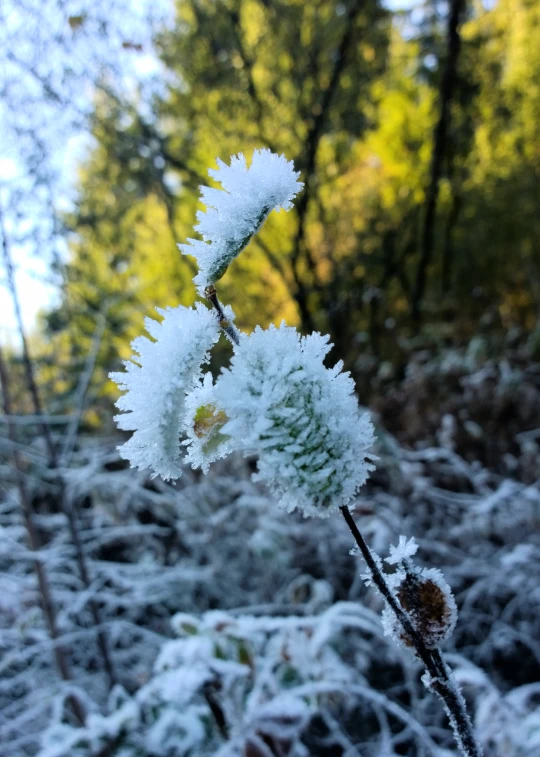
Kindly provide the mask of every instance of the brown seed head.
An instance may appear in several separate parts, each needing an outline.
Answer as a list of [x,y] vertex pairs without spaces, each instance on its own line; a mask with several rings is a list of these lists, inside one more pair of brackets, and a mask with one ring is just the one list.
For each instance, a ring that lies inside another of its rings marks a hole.
[[[414,628],[421,637],[428,648],[435,648],[449,636],[454,626],[456,613],[455,603],[449,588],[445,591],[440,581],[429,575],[429,570],[419,574],[407,573],[397,590],[397,596],[401,605],[408,615]],[[400,637],[404,644],[409,647],[413,646],[412,642],[405,632],[401,632]]]

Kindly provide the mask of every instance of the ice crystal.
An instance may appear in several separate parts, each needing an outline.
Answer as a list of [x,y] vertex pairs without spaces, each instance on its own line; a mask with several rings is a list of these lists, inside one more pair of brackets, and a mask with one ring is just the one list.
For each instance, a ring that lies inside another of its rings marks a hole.
[[398,545],[396,546],[390,545],[390,556],[386,557],[385,560],[388,564],[398,564],[407,560],[414,556],[418,550],[418,546],[415,541],[414,537],[408,540],[404,535],[400,535]]
[[188,449],[184,462],[191,464],[193,468],[200,468],[207,474],[211,463],[225,456],[234,450],[236,445],[233,439],[221,431],[228,419],[222,408],[218,407],[211,374],[207,373],[202,381],[186,396],[185,430],[187,439],[184,443]]
[[150,468],[165,480],[178,478],[181,474],[180,463],[181,450],[180,437],[183,429],[186,393],[193,389],[201,376],[201,366],[207,359],[209,351],[219,336],[219,327],[214,314],[202,305],[198,304],[193,308],[180,307],[157,311],[165,317],[161,323],[148,317],[145,321],[146,329],[155,341],[142,336],[132,342],[132,348],[137,355],[124,363],[127,371],[109,374],[125,393],[116,403],[122,413],[114,417],[120,429],[134,431],[130,439],[119,448],[120,455],[134,467],[141,469]]
[[254,152],[251,164],[248,168],[243,154],[231,157],[230,166],[217,159],[218,169],[209,171],[210,176],[223,185],[221,190],[201,186],[201,200],[207,207],[206,212],[197,212],[198,224],[195,228],[205,240],[188,239],[189,244],[179,245],[181,252],[197,257],[199,273],[193,280],[201,292],[221,278],[234,258],[246,247],[252,237],[260,228],[272,210],[292,208],[291,201],[304,185],[297,181],[300,174],[294,171],[293,163],[267,149],[261,149]]
[[315,333],[302,338],[295,329],[282,324],[279,329],[272,325],[267,331],[257,327],[250,336],[243,335],[229,368],[225,370],[215,386],[219,403],[230,419],[222,431],[235,439],[241,449],[258,451],[259,458],[257,478],[269,484],[281,497],[280,504],[289,511],[299,508],[305,515],[327,516],[338,507],[348,503],[373,469],[369,449],[374,442],[373,428],[367,414],[362,414],[353,393],[354,385],[348,373],[343,373],[341,361],[332,370],[325,367],[323,361],[331,347],[328,337]]
[[[359,576],[367,588],[375,585],[373,579],[373,575],[370,569],[366,567],[366,571]],[[382,572],[382,561],[380,557],[373,549],[369,549],[369,550],[374,561],[379,570]],[[359,557],[363,559],[363,555],[361,551],[358,546],[355,546],[349,550],[349,554],[354,557]]]

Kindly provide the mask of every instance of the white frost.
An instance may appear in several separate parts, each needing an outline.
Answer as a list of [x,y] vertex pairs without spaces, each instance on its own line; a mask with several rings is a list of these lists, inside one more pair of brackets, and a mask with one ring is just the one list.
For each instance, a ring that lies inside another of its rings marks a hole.
[[181,474],[180,463],[181,450],[180,439],[183,429],[186,393],[194,387],[201,374],[201,364],[207,360],[209,351],[219,336],[219,327],[214,314],[202,305],[198,304],[193,308],[180,307],[157,311],[165,317],[161,323],[149,318],[145,320],[146,329],[155,341],[142,336],[132,341],[132,349],[139,355],[125,362],[125,373],[111,373],[109,377],[127,392],[115,403],[123,413],[115,417],[118,427],[135,432],[126,443],[119,447],[120,455],[134,467],[141,469],[150,468],[165,480],[178,478]]
[[267,149],[261,149],[254,152],[251,164],[248,169],[243,153],[231,157],[230,167],[218,159],[218,170],[209,170],[209,175],[222,184],[223,190],[201,187],[201,200],[207,207],[206,212],[197,212],[198,224],[195,228],[205,240],[188,239],[189,244],[179,245],[181,252],[198,258],[199,274],[193,279],[200,291],[221,278],[232,261],[246,246],[272,210],[290,209],[292,200],[304,185],[297,181],[300,174],[294,170],[293,163]]
[[[224,413],[219,407],[211,374],[207,372],[202,381],[186,396],[185,431],[187,438],[183,443],[187,448],[187,453],[184,459],[184,463],[189,463],[194,468],[201,468],[204,473],[208,472],[210,464],[226,456],[234,450],[237,446],[232,438],[224,435],[221,431],[226,415],[223,421],[219,417]],[[197,416],[203,411],[204,418],[200,421]]]
[[408,540],[404,535],[400,535],[398,545],[396,546],[391,545],[389,549],[390,551],[390,555],[384,559],[389,564],[398,564],[414,556],[418,550],[418,546],[415,541],[414,537]]
[[[437,647],[446,641],[452,634],[456,625],[458,616],[457,607],[453,593],[440,570],[433,568],[425,568],[419,569],[410,567],[406,570],[412,569],[412,573],[400,568],[394,574],[387,576],[387,580],[396,600],[403,608],[415,629],[422,638],[427,648],[431,649]],[[399,645],[404,644],[404,630],[387,602],[381,616],[384,633],[395,641]],[[413,586],[419,587],[429,582],[433,583],[440,591],[440,596],[435,598],[436,606],[428,604],[435,600],[429,594],[422,596],[421,592],[415,593]],[[399,597],[399,590],[412,575],[416,581],[409,590],[409,602],[411,606],[405,608]]]
[[220,406],[231,420],[224,426],[223,431],[235,439],[239,447],[247,451],[256,450],[259,454],[257,478],[269,484],[281,497],[280,504],[289,511],[299,508],[306,515],[327,516],[339,506],[347,504],[366,480],[373,467],[369,450],[374,441],[373,428],[368,415],[361,413],[354,393],[354,384],[348,373],[343,373],[341,361],[332,370],[325,367],[323,361],[331,347],[328,337],[315,333],[302,338],[295,329],[282,324],[279,329],[272,325],[267,331],[257,327],[250,336],[242,336],[229,369],[225,369],[215,385]]

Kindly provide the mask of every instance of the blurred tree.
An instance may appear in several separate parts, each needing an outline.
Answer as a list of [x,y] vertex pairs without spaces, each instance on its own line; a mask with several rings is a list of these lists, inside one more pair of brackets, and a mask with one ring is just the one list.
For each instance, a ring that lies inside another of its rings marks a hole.
[[540,46],[535,42],[540,36],[540,6],[533,0],[499,0],[498,4],[489,12],[470,20],[463,29],[468,56],[467,74],[477,93],[471,104],[472,142],[469,153],[461,169],[461,210],[456,235],[453,289],[457,301],[480,299],[480,307],[474,308],[479,315],[487,303],[497,308],[497,317],[506,328],[515,324],[529,329],[533,327],[540,311],[540,144],[538,137],[538,124],[540,120]]
[[79,203],[68,220],[73,236],[61,307],[48,315],[49,327],[70,326],[61,336],[67,349],[85,351],[93,328],[88,312],[110,299],[114,334],[102,359],[104,369],[115,355],[127,356],[129,338],[141,330],[142,316],[156,307],[193,301],[192,261],[180,257],[175,244],[192,234],[199,186],[215,159],[264,145],[293,159],[306,185],[292,212],[274,215],[220,283],[221,299],[234,305],[242,301],[242,328],[281,320],[329,332],[348,368],[360,370],[366,345],[380,357],[395,358],[409,331],[411,314],[424,312],[424,334],[440,333],[445,339],[471,334],[480,316],[496,325],[515,323],[531,328],[538,308],[538,144],[535,133],[540,107],[540,58],[532,40],[540,22],[537,4],[523,0],[502,0],[489,10],[474,5],[465,16],[463,3],[427,3],[414,11],[391,14],[376,1],[228,0],[183,0],[177,3],[175,25],[157,38],[162,86],[150,99],[141,91],[127,94],[103,79],[96,98],[93,131],[96,145],[81,171]]
[[[131,0],[112,0],[106,6],[86,0],[78,0],[76,16],[72,4],[59,0],[5,0],[0,5],[0,212],[1,219],[0,246],[10,244],[13,271],[9,273],[5,255],[0,256],[1,337],[13,346],[5,352],[11,374],[16,376],[22,339],[18,318],[11,318],[13,290],[19,287],[27,329],[39,304],[33,298],[53,297],[62,279],[64,262],[68,254],[65,224],[61,221],[73,195],[71,175],[88,135],[88,122],[94,110],[93,92],[96,80],[103,76],[116,81],[125,81],[138,77],[141,86],[146,86],[148,78],[141,67],[137,70],[136,59],[151,56],[153,31],[166,15],[168,0],[142,0],[135,8]],[[73,407],[73,388],[84,365],[96,324],[96,311],[79,300],[77,312],[82,328],[82,338],[69,338],[66,334],[50,342],[32,334],[32,360],[39,363],[40,379],[47,391],[49,410]],[[49,315],[56,334],[62,327],[71,328],[73,312],[68,308]],[[25,407],[24,384],[14,380],[14,407]],[[101,366],[112,359],[112,348],[105,338],[100,353]],[[92,303],[100,310],[109,296],[101,289]],[[99,270],[99,253],[93,263]]]
[[97,145],[81,173],[79,203],[69,222],[75,232],[62,307],[48,316],[50,326],[70,324],[69,341],[83,342],[90,336],[77,323],[86,318],[89,297],[100,301],[114,293],[119,313],[127,314],[125,322],[119,323],[117,349],[125,354],[128,337],[141,327],[141,316],[155,307],[193,301],[193,261],[180,257],[175,244],[192,234],[199,184],[208,182],[207,171],[217,156],[227,160],[231,154],[265,145],[292,158],[307,184],[294,212],[271,217],[256,239],[233,266],[220,287],[223,300],[237,303],[242,299],[243,327],[285,318],[308,329],[318,326],[338,334],[340,323],[350,335],[348,309],[331,303],[345,279],[335,261],[348,255],[359,255],[354,228],[340,221],[338,208],[331,209],[344,174],[349,170],[351,153],[374,121],[372,82],[382,75],[386,66],[389,15],[376,1],[340,3],[327,0],[315,3],[234,1],[218,3],[198,0],[178,3],[176,25],[157,40],[166,77],[166,91],[148,103],[117,96],[104,82],[97,99],[93,132]]

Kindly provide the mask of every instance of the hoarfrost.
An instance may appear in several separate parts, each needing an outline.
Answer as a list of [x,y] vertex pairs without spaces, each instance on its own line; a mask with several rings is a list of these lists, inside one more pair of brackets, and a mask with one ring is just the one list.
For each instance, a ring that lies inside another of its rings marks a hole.
[[384,559],[389,564],[398,564],[403,562],[414,556],[419,548],[413,536],[408,540],[404,535],[400,535],[398,545],[396,546],[390,545],[390,555]]
[[201,468],[204,473],[208,472],[210,464],[230,454],[237,446],[233,439],[221,431],[228,419],[224,412],[218,405],[213,380],[211,374],[207,373],[202,380],[187,396],[185,401],[186,411],[184,424],[187,439],[182,443],[188,447],[184,462],[189,463],[194,469]]
[[267,149],[255,150],[249,169],[242,153],[231,157],[230,167],[218,159],[218,170],[209,170],[209,175],[222,185],[223,190],[201,187],[201,200],[207,207],[206,212],[197,212],[198,225],[194,228],[202,235],[204,241],[188,239],[188,244],[178,245],[182,253],[195,256],[199,267],[199,272],[194,281],[200,292],[221,278],[234,258],[246,247],[252,237],[260,228],[272,210],[289,209],[293,198],[304,185],[297,181],[300,174],[294,171],[293,163]]
[[325,367],[323,361],[330,349],[329,338],[316,333],[302,338],[295,329],[282,324],[279,328],[271,326],[267,331],[257,327],[251,335],[242,337],[229,369],[225,369],[215,385],[218,402],[230,419],[222,431],[235,439],[240,448],[259,451],[258,472],[256,478],[269,484],[280,496],[280,505],[289,511],[299,508],[305,516],[326,517],[339,506],[347,504],[366,480],[374,459],[369,450],[374,441],[373,427],[367,414],[361,414],[354,393],[354,384],[348,373],[343,373],[341,361],[332,370]]
[[154,476],[160,475],[164,480],[175,479],[181,475],[180,462],[181,449],[180,438],[183,428],[186,392],[192,390],[201,375],[201,364],[207,360],[209,351],[219,336],[219,326],[213,313],[199,303],[193,308],[180,307],[157,311],[164,316],[162,323],[147,317],[145,321],[146,329],[155,341],[142,336],[132,341],[132,348],[137,356],[125,362],[126,372],[111,373],[110,377],[126,393],[115,403],[123,413],[114,417],[120,429],[134,431],[131,438],[119,448],[121,456],[139,469],[151,468]]
[[[454,630],[457,620],[457,608],[454,595],[440,570],[432,568],[414,568],[411,564],[406,570],[401,569],[389,577],[388,582],[398,601],[407,614],[413,626],[422,639],[427,648],[435,648],[448,639]],[[410,646],[411,643],[391,608],[386,604],[382,614],[384,632],[399,644]]]

